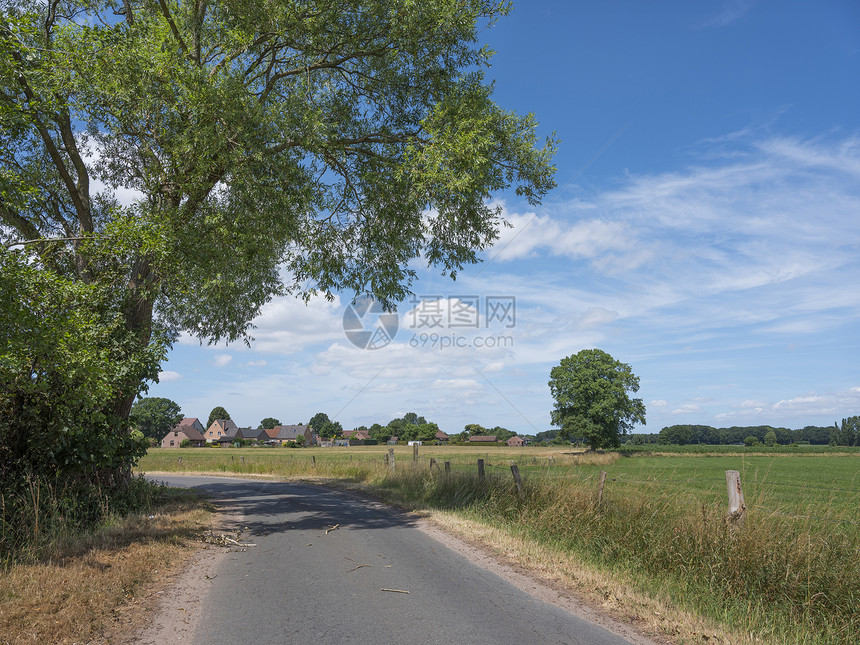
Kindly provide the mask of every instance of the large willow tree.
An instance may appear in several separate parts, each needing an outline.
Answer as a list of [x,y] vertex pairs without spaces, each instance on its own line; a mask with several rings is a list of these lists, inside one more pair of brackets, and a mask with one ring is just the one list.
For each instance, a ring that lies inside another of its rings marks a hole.
[[[278,293],[369,293],[390,304],[406,297],[414,276],[408,262],[418,256],[452,276],[494,240],[501,222],[499,210],[487,204],[492,193],[511,187],[533,204],[552,186],[553,141],[537,144],[533,116],[518,116],[495,105],[483,74],[492,53],[477,44],[478,30],[507,12],[509,3],[486,0],[5,0],[0,11],[0,231],[3,246],[27,262],[23,270],[47,271],[70,284],[99,285],[99,316],[120,316],[139,348],[161,343],[183,330],[208,341],[242,339],[263,304]],[[151,365],[130,369],[109,405],[116,417],[125,418],[142,381],[152,376]]]

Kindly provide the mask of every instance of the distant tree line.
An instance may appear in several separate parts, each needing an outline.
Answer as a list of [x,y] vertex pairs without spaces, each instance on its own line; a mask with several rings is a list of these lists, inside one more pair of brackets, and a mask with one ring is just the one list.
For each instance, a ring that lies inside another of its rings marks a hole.
[[750,444],[753,439],[764,445],[784,445],[795,444],[860,446],[860,416],[846,418],[832,426],[809,426],[799,429],[791,429],[767,425],[753,426],[734,426],[726,428],[716,428],[711,426],[682,424],[664,427],[659,433],[641,434],[630,435],[628,442],[635,445],[650,444],[674,444],[678,445],[697,444],[723,445]]

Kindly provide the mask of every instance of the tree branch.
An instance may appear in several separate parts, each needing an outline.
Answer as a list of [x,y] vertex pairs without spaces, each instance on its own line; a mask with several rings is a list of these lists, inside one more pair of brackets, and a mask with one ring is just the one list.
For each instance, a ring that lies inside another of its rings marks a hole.
[[188,55],[188,48],[181,36],[170,12],[165,0],[159,0],[159,4],[162,10],[162,13],[169,25],[173,34],[179,45],[181,50],[184,54]]

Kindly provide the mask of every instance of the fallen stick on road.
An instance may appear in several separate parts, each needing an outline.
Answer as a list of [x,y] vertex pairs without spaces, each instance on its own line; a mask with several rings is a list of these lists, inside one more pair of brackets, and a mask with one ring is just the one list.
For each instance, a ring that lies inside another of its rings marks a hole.
[[339,524],[336,524],[326,528],[325,533],[327,534],[332,531],[339,529]]
[[388,592],[398,593],[409,594],[410,592],[406,590],[382,588],[381,591]]
[[364,563],[359,563],[352,559],[348,557],[344,558],[352,562],[357,565],[354,568],[349,570],[348,572],[351,572],[363,567],[371,567],[372,565]]

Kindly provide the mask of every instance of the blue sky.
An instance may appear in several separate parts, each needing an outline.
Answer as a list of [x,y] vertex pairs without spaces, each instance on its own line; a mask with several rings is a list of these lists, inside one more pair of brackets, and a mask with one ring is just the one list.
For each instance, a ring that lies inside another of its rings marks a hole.
[[[334,302],[276,299],[257,320],[253,345],[202,347],[191,339],[179,340],[149,394],[177,400],[186,415],[207,418],[212,407],[222,404],[240,425],[257,425],[264,416],[295,424],[322,410],[347,427],[383,423],[412,410],[455,433],[471,422],[532,434],[550,428],[549,371],[564,357],[593,346],[632,366],[649,421],[635,432],[654,432],[675,423],[788,426],[829,425],[860,410],[860,3],[844,2],[518,2],[511,15],[480,35],[498,52],[488,76],[496,81],[496,101],[507,109],[535,114],[545,135],[555,130],[561,142],[556,160],[558,188],[536,210],[507,193],[496,196],[511,224],[482,264],[465,269],[455,283],[421,267],[413,301],[402,304],[394,341],[374,350],[358,348],[343,333],[343,316],[352,294],[344,294]],[[378,321],[371,312],[359,320],[371,331]]]

